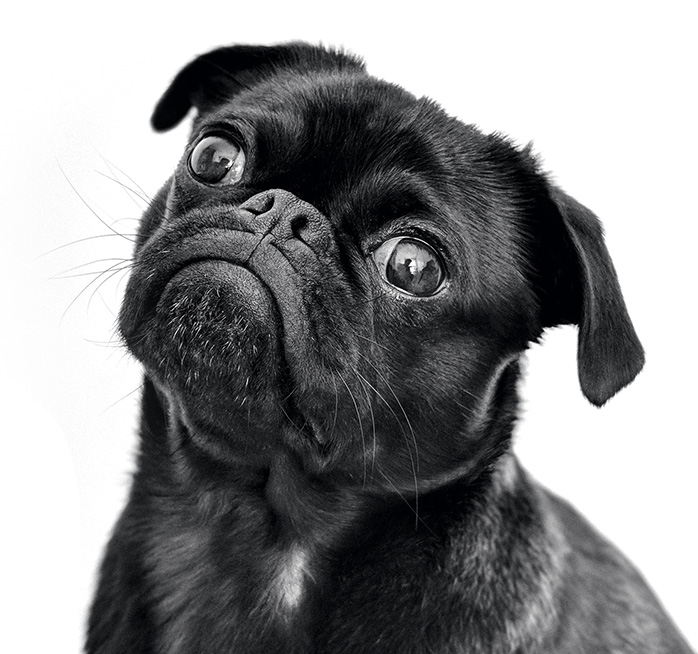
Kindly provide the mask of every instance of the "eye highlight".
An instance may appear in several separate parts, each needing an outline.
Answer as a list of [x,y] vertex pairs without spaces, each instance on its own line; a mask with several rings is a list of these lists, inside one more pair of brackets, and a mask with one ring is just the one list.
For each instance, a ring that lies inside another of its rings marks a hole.
[[209,135],[203,137],[196,145],[190,153],[188,163],[189,171],[196,180],[207,185],[231,185],[237,183],[243,175],[245,164],[245,155],[238,145],[228,137],[221,135]]
[[429,244],[414,237],[402,236],[387,240],[374,251],[373,257],[379,272],[385,281],[402,292],[412,296],[425,297],[434,295],[443,288],[446,278],[445,270],[440,256]]

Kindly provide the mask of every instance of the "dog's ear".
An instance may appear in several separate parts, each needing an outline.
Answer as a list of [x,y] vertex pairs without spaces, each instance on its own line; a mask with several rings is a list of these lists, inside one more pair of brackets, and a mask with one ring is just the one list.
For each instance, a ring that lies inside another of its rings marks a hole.
[[298,42],[270,46],[239,45],[217,49],[196,58],[180,71],[159,101],[151,118],[151,124],[156,131],[165,131],[177,125],[193,106],[200,112],[208,111],[231,99],[237,92],[254,85],[267,77],[284,70],[293,70],[301,73],[313,70],[346,71],[362,72],[365,68],[360,59],[340,51]]
[[542,275],[545,287],[542,296],[542,321],[544,327],[570,323],[578,325],[578,373],[582,392],[592,404],[600,406],[633,380],[643,367],[644,353],[627,311],[614,267],[604,241],[602,227],[597,217],[589,210],[555,186],[549,185],[549,201],[542,246],[546,252]]

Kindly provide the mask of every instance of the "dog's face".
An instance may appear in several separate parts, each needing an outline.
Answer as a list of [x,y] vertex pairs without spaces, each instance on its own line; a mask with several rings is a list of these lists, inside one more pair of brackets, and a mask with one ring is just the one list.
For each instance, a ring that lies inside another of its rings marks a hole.
[[142,221],[133,270],[120,317],[122,335],[160,391],[172,418],[181,422],[193,447],[211,460],[267,468],[278,455],[295,457],[306,472],[381,491],[439,484],[447,477],[481,467],[502,445],[493,441],[493,424],[511,421],[517,358],[547,325],[580,324],[580,378],[585,395],[599,405],[632,379],[642,365],[642,351],[630,325],[595,216],[548,183],[529,153],[450,118],[434,104],[367,75],[359,62],[347,56],[304,45],[225,48],[199,58],[182,71],[158,105],[152,121],[158,130],[174,126],[193,105],[197,110],[191,139],[175,172]]

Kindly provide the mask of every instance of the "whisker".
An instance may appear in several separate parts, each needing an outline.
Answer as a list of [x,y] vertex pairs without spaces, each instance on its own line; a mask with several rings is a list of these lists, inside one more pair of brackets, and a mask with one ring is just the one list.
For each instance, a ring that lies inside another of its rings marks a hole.
[[120,340],[120,335],[119,322],[117,314],[113,311],[112,307],[111,307],[100,294],[100,298],[106,310],[110,313],[114,320],[114,323],[112,327],[113,338]]
[[109,271],[89,271],[91,272],[86,272],[71,274],[63,274],[51,276],[49,279],[61,280],[77,278],[88,276],[92,276],[96,275],[98,276],[102,275],[106,272],[111,272]]
[[[113,178],[108,178],[123,186],[127,190],[146,202],[148,207],[156,210],[160,218],[165,218],[167,214],[167,203],[166,199],[158,199],[158,196],[153,197],[144,190],[134,179],[115,164],[106,159],[103,155],[100,156],[112,173]],[[133,186],[132,188],[122,183],[114,173],[114,169],[121,176],[126,178]],[[142,211],[144,207],[139,207]]]
[[[63,279],[69,277],[80,276],[78,275],[67,275],[67,273],[92,265],[99,263],[104,263],[110,261],[117,261],[125,263],[130,263],[131,259],[125,259],[121,257],[108,257],[110,258],[98,259],[69,268],[62,272],[52,276],[51,279]],[[80,273],[84,275],[96,274],[102,271],[89,271],[91,272]]]
[[111,232],[129,241],[133,242],[134,239],[128,237],[117,231],[102,218],[92,206],[88,203],[68,177],[58,161],[57,160],[57,165],[66,181],[82,202],[93,215]]
[[[142,210],[145,208],[135,200],[140,200],[147,205],[150,201],[148,197],[135,190],[113,175],[109,175],[99,170],[93,170],[97,174],[121,187],[129,198],[133,202],[135,206]],[[105,162],[109,167],[109,162]]]
[[[66,243],[51,249],[37,256],[34,261],[67,247],[72,246],[84,242],[102,238],[112,238],[116,236],[122,236],[133,237],[135,240],[136,234],[113,232],[115,233],[92,235],[94,236],[85,237]],[[128,240],[132,240],[130,237]]]
[[[375,417],[371,401],[367,393],[367,400],[371,416],[373,439],[372,462],[371,464],[372,476],[375,469],[375,461],[377,446],[377,438]],[[354,372],[357,376],[364,389],[367,386],[381,399],[385,402],[381,395],[378,391],[358,370],[354,370]],[[391,408],[388,404],[388,408],[391,409]]]
[[113,170],[116,170],[118,174],[124,177],[138,189],[138,193],[131,188],[125,187],[130,190],[149,203],[153,201],[153,199],[134,179],[115,164],[107,159],[102,155],[99,155],[113,174]]
[[[289,422],[290,424],[295,426],[294,422],[285,409],[283,403],[278,403],[280,408],[282,412]],[[292,396],[293,390],[289,396],[289,398],[291,394]]]
[[371,344],[387,353],[391,352],[390,348],[382,344],[375,340],[357,333],[355,336]]
[[59,322],[60,323],[63,321],[67,313],[70,309],[77,301],[91,286],[99,281],[102,276],[107,275],[109,276],[98,285],[96,291],[106,281],[119,272],[121,272],[130,269],[130,262],[127,266],[120,263],[118,263],[109,267],[103,271],[86,285],[82,289],[69,304],[63,313]]
[[113,338],[107,341],[100,341],[86,338],[85,341],[90,344],[95,346],[108,348],[119,349],[124,347],[123,343],[119,342],[119,339]]
[[331,441],[334,436],[338,418],[339,406],[339,396],[338,392],[336,379],[334,375],[332,375],[333,385],[334,385],[335,405],[333,422],[329,438],[328,440]]
[[366,444],[362,421],[358,405],[354,395],[342,375],[337,372],[337,374],[347,390],[354,406],[358,421],[362,445],[363,455],[363,484],[365,487],[367,481],[366,460]]
[[424,521],[419,515],[417,508],[412,506],[408,500],[390,478],[378,467],[377,469],[380,475],[385,479],[395,492],[406,505],[415,515],[415,530],[420,523],[432,534],[436,536],[435,532]]
[[130,265],[115,269],[107,277],[102,280],[92,292],[88,301],[88,305],[87,306],[88,310],[95,295],[101,288],[105,284],[117,274],[126,272],[130,267]]
[[418,473],[419,467],[419,451],[417,438],[404,406],[397,396],[388,380],[382,374],[372,361],[359,352],[359,355],[374,371],[391,393],[398,405],[404,417],[410,432],[411,438],[411,442],[414,447],[414,455],[410,446],[410,440],[402,427],[402,422],[395,413],[391,406],[379,392],[374,387],[374,390],[383,401],[393,414],[401,428],[401,432],[406,441],[408,454],[409,455],[413,477],[415,500],[415,507],[418,514],[419,502]]
[[[358,309],[365,306],[373,303],[380,298],[385,296],[385,293],[380,293],[374,296],[370,296],[366,297],[360,301],[355,302],[354,304],[348,305],[344,308],[344,314],[348,316]],[[340,326],[338,325],[328,331],[328,334],[335,335],[339,333]],[[374,343],[378,347],[385,349],[385,347],[368,339],[369,341]],[[359,316],[359,321],[363,322],[363,316]]]
[[415,449],[415,453],[417,456],[417,472],[419,468],[418,461],[418,446],[415,433],[405,409],[402,403],[395,393],[390,383],[370,359],[361,353],[359,351],[359,356],[370,366],[392,394],[402,413],[406,423],[409,428],[411,436]]
[[115,401],[104,409],[99,415],[104,415],[108,411],[121,402],[134,394],[144,388],[145,383],[141,383],[141,384],[120,398]]
[[130,216],[126,216],[112,221],[112,225],[115,225],[122,222],[129,221],[140,222],[141,218],[140,217]]

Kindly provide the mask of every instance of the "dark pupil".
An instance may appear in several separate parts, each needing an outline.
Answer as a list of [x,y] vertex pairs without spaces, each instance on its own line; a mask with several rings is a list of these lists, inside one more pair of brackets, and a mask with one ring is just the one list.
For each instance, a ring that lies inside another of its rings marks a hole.
[[421,243],[410,239],[404,239],[397,244],[388,261],[386,269],[387,280],[395,286],[415,295],[429,295],[438,290],[442,280],[442,271],[440,263],[435,253]]
[[233,164],[237,151],[232,144],[218,137],[210,137],[201,141],[192,154],[191,166],[194,173],[203,180],[210,183],[214,183],[223,179]]

